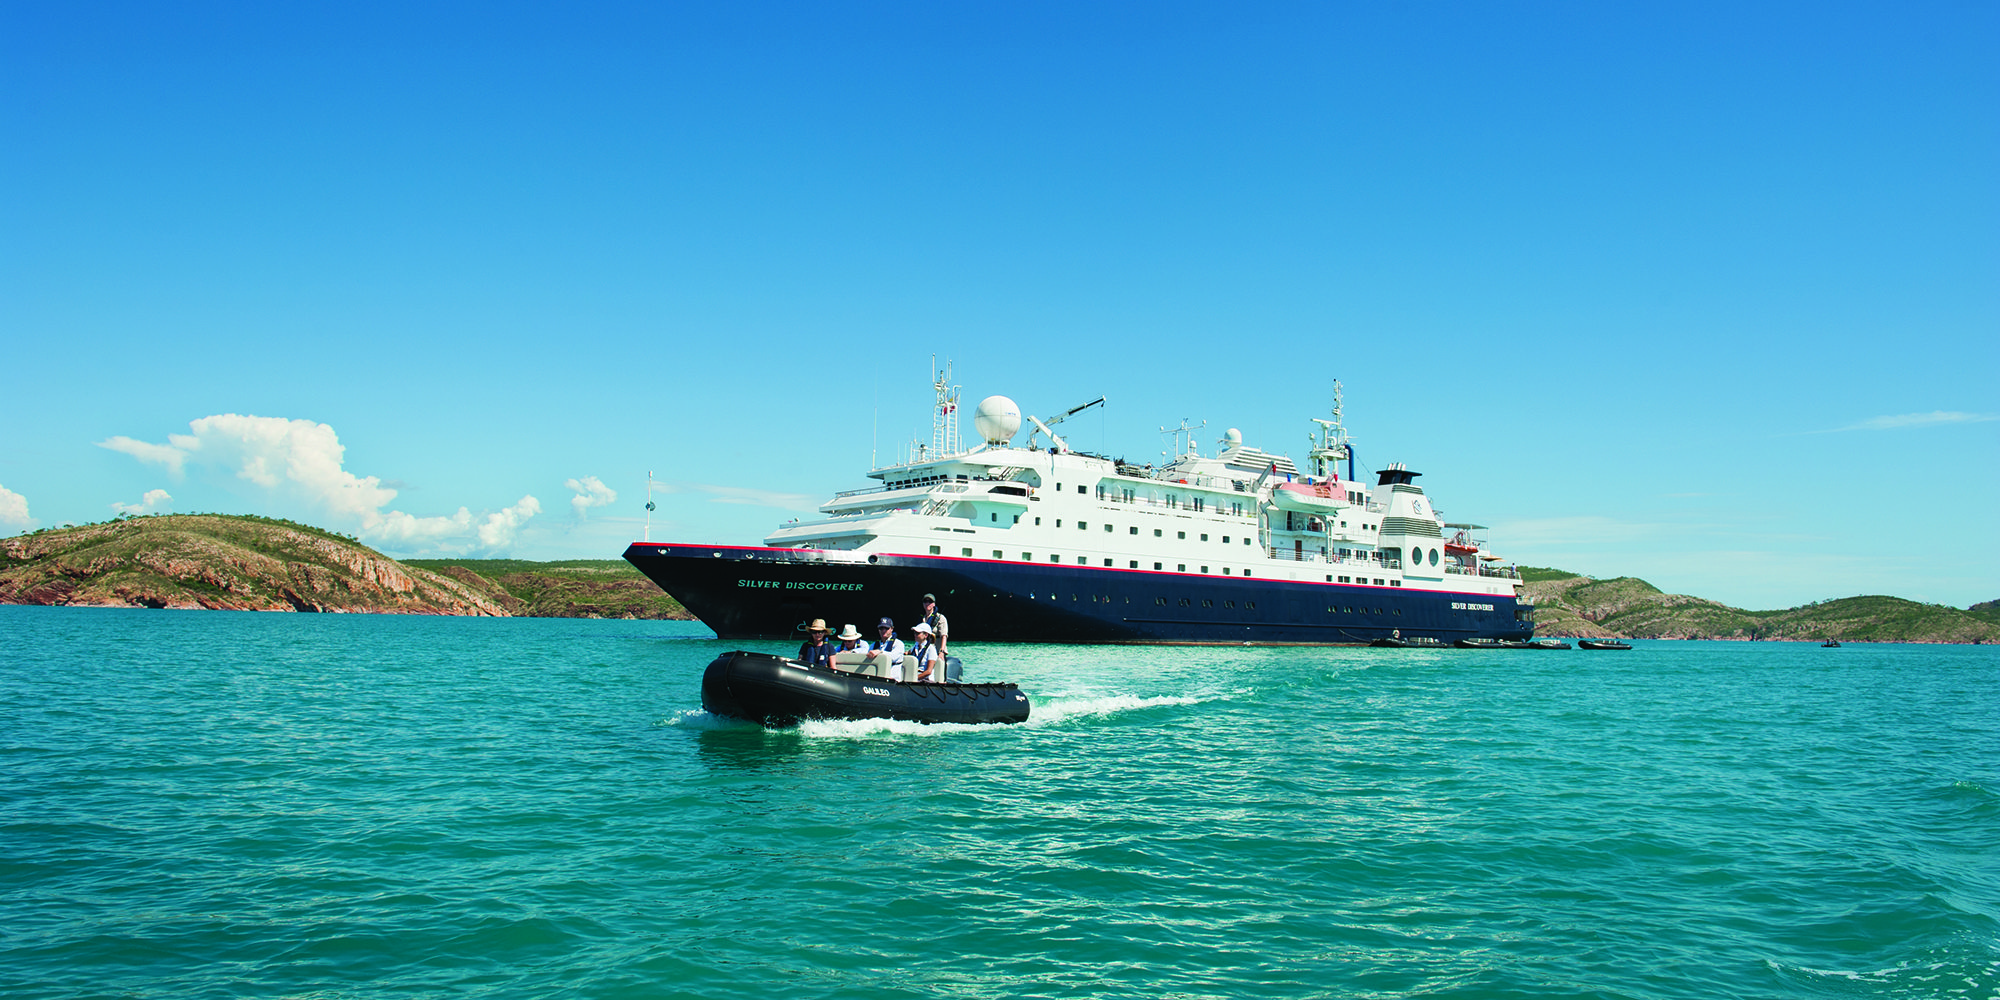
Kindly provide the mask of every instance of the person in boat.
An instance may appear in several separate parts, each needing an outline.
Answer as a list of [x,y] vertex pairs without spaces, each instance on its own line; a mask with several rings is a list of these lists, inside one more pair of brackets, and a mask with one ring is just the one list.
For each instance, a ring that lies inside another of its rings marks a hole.
[[934,594],[926,593],[921,598],[923,615],[922,622],[930,627],[940,662],[948,655],[948,624],[946,616],[936,609],[936,599]]
[[881,667],[879,675],[891,679],[906,679],[903,675],[906,648],[897,634],[893,619],[885,616],[880,619],[877,628],[878,638],[869,645],[868,649]]
[[844,625],[842,632],[836,636],[840,643],[835,653],[864,653],[868,652],[867,646],[863,643],[861,635],[852,623]]
[[905,670],[914,674],[913,681],[920,683],[943,683],[945,679],[942,660],[930,624],[920,621],[913,629],[913,644],[908,655],[908,663],[913,664]]
[[796,659],[809,667],[831,667],[831,658],[837,647],[828,640],[828,629],[825,620],[816,618],[805,627],[808,637],[802,646]]

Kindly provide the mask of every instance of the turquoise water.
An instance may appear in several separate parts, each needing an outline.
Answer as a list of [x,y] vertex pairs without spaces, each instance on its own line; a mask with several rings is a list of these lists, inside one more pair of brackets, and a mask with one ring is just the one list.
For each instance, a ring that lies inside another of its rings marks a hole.
[[0,607],[0,992],[9,997],[1688,997],[2000,996],[2000,651],[1980,647],[1647,643],[1630,652],[960,647],[977,678],[1017,680],[1036,697],[1035,719],[1018,728],[829,723],[770,733],[701,714],[698,675],[723,645],[692,624]]

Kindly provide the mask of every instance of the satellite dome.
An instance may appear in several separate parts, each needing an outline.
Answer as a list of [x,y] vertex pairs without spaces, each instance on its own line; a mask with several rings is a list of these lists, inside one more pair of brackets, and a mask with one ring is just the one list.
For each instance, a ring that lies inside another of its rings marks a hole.
[[1242,447],[1243,439],[1242,434],[1238,428],[1228,428],[1225,433],[1222,442],[1226,450]]
[[974,413],[974,428],[988,446],[1005,446],[1021,427],[1021,413],[1015,402],[1008,397],[996,395],[983,399],[978,405]]

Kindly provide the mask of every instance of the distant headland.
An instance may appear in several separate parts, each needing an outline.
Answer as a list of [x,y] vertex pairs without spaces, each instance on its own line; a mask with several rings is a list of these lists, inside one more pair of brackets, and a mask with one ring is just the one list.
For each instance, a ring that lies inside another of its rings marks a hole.
[[1988,601],[1963,609],[1884,596],[1861,596],[1824,601],[1777,611],[1748,611],[1689,595],[1667,594],[1643,580],[1628,577],[1600,580],[1558,569],[1522,567],[1526,595],[1536,602],[1536,634],[1599,638],[1694,639],[1794,641],[1984,643],[2000,642],[2000,602]]
[[200,609],[494,616],[691,619],[685,608],[620,559],[529,562],[510,560],[394,560],[345,535],[290,521],[242,515],[194,514],[129,517],[97,524],[46,530],[0,540],[0,604],[65,605]]
[[[127,517],[96,524],[45,530],[0,540],[0,604],[539,617],[692,619],[685,608],[622,560],[392,559],[345,535],[290,521],[243,515],[191,514]],[[1664,593],[1643,580],[1626,577],[1601,580],[1557,569],[1525,567],[1526,595],[1536,602],[1537,634],[1581,637],[1798,641],[2000,643],[2000,600],[1961,609],[1878,595],[1846,598],[1775,611],[1748,611],[1697,597]]]

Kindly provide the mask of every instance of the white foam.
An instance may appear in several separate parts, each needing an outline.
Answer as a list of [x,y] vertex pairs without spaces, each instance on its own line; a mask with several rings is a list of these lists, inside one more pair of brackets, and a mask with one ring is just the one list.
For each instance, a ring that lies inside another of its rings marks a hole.
[[673,714],[657,722],[657,726],[674,726],[696,730],[711,730],[738,727],[751,724],[744,721],[712,714],[702,709],[688,709]]
[[1076,718],[1101,717],[1134,710],[1165,706],[1181,706],[1199,704],[1205,699],[1188,696],[1167,696],[1141,697],[1130,695],[1111,695],[1107,696],[1053,699],[1034,705],[1027,725],[1035,727],[1060,724]]

